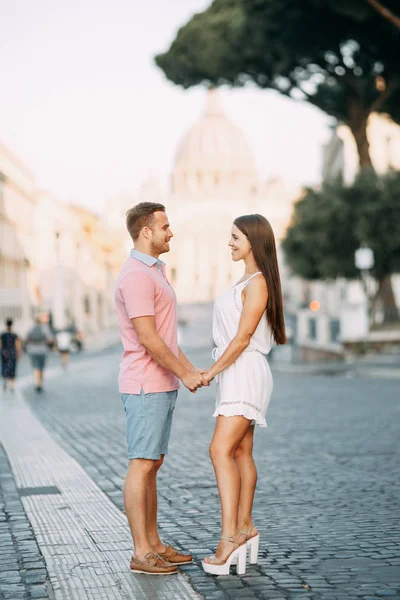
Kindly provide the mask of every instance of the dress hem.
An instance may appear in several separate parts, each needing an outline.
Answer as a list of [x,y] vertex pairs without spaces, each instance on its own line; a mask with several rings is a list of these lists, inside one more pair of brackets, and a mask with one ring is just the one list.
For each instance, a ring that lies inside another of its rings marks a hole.
[[267,427],[266,419],[261,417],[253,411],[245,408],[240,408],[236,407],[232,409],[227,407],[220,406],[214,411],[213,417],[222,416],[242,416],[251,421],[255,421],[255,424],[263,428]]

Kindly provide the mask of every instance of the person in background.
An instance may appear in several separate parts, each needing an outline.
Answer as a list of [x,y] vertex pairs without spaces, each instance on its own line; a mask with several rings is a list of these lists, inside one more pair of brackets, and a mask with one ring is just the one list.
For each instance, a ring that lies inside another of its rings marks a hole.
[[26,344],[27,352],[30,358],[34,376],[35,388],[38,394],[43,391],[43,380],[49,346],[52,340],[52,337],[49,328],[41,322],[40,317],[36,317],[35,324],[28,333],[26,340]]
[[56,336],[56,342],[57,348],[60,354],[61,362],[63,368],[67,369],[71,347],[72,337],[71,333],[68,329],[64,329],[57,332],[55,338]]
[[21,343],[17,335],[12,331],[13,323],[12,319],[8,319],[5,321],[6,327],[6,331],[1,334],[1,361],[3,384],[4,391],[7,391],[7,387],[9,386],[11,392],[13,392],[16,375],[17,362],[20,358],[22,353],[22,348]]

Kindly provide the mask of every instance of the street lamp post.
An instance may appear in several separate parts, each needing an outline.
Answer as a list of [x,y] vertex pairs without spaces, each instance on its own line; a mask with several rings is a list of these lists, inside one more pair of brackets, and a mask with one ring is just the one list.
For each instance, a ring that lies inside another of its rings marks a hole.
[[370,270],[374,267],[374,254],[372,248],[362,246],[355,251],[355,265],[360,271],[361,278],[362,284],[366,299],[367,307],[367,313],[368,327],[369,329],[371,314],[371,309],[370,296],[368,288],[368,278]]

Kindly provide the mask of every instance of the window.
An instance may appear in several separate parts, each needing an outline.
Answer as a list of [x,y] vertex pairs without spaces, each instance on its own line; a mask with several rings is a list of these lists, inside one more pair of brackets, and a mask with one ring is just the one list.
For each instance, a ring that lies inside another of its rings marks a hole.
[[340,321],[337,319],[331,319],[329,323],[330,337],[330,341],[333,342],[337,342],[340,336]]
[[310,318],[308,321],[308,336],[310,340],[316,340],[317,338],[317,320],[314,318]]

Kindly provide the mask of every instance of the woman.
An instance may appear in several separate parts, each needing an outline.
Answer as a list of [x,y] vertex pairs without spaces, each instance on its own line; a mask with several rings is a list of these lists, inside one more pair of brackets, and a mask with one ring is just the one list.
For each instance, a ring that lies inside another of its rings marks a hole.
[[7,330],[1,336],[1,360],[2,368],[3,388],[5,392],[7,389],[7,384],[9,381],[10,389],[13,393],[16,374],[17,359],[18,361],[22,352],[21,344],[17,335],[12,331],[13,323],[12,319],[7,319],[5,323]]
[[203,567],[206,572],[214,574],[229,574],[230,565],[237,562],[237,573],[245,573],[247,549],[250,549],[250,562],[257,562],[259,534],[252,522],[252,507],[257,478],[257,473],[252,454],[255,424],[266,428],[266,413],[273,386],[272,376],[265,355],[269,354],[273,341],[283,345],[286,340],[280,279],[273,231],[267,219],[259,214],[241,216],[234,221],[229,244],[234,262],[244,260],[245,270],[241,280],[215,302],[213,321],[213,336],[216,347],[213,353],[214,365],[202,375],[208,383],[217,376],[216,426],[210,448],[210,454],[216,476],[222,511],[222,534],[215,555],[204,560]]
[[72,337],[71,333],[68,329],[64,329],[57,332],[55,338],[56,336],[56,345],[60,355],[62,368],[66,370],[68,366],[69,358],[71,347],[71,343]]

